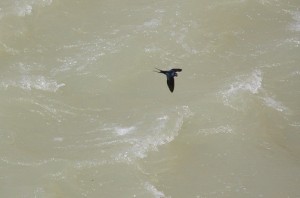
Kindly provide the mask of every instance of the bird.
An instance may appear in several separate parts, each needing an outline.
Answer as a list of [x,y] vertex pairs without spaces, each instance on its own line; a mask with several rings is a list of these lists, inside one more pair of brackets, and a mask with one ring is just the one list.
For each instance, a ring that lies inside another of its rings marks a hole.
[[167,78],[167,84],[169,88],[169,89],[172,93],[174,90],[175,83],[174,78],[175,77],[179,76],[177,74],[177,72],[181,72],[183,70],[179,68],[174,68],[170,70],[167,71],[156,68],[159,71],[153,71],[155,72],[165,74]]

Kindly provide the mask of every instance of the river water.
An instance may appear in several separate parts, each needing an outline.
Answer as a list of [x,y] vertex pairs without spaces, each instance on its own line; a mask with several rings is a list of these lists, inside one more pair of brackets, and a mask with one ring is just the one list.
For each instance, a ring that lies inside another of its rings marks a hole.
[[[0,8],[0,197],[44,198],[91,197],[117,198],[122,197],[163,198],[268,197],[300,197],[300,0],[294,0],[133,0],[1,0]],[[175,80],[175,89],[172,94],[168,89],[165,76],[154,72],[155,68],[165,69],[182,68]]]

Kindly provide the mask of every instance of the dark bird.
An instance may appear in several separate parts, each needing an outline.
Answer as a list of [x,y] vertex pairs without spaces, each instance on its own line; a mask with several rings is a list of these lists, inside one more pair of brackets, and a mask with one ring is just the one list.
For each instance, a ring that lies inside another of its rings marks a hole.
[[158,68],[155,69],[159,70],[154,72],[165,74],[167,78],[167,84],[169,88],[169,89],[172,93],[174,90],[175,83],[174,81],[174,77],[178,76],[177,75],[177,72],[181,72],[183,70],[178,68],[177,68],[166,71],[158,69]]

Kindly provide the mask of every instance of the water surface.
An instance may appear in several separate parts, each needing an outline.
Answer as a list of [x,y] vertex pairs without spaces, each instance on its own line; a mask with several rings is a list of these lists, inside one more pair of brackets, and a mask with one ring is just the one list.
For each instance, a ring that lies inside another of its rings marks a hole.
[[[236,197],[300,197],[300,57],[300,2],[296,0],[193,0],[187,1],[89,0],[85,1],[63,0],[2,0],[0,4],[0,189],[0,197],[111,197],[176,198],[191,197],[195,198]],[[176,79],[174,93],[169,93],[165,76],[153,72],[155,67],[162,69],[183,68]]]

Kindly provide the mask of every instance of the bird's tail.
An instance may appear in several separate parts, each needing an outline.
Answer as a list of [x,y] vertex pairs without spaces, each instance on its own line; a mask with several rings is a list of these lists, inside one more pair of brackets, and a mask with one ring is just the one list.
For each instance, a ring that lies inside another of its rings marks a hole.
[[154,72],[166,74],[164,73],[166,72],[157,68],[154,68],[157,70],[154,70]]

